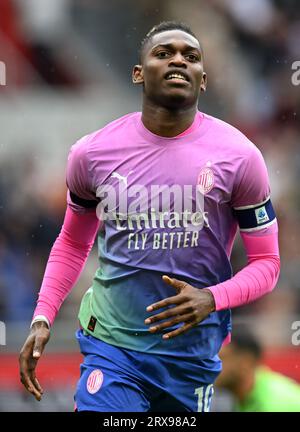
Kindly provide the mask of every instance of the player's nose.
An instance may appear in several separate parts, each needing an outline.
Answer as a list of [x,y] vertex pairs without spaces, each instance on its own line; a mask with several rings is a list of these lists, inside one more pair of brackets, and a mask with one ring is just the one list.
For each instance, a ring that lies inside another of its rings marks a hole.
[[178,52],[171,57],[169,62],[169,66],[174,66],[187,68],[187,63],[185,58],[182,53]]

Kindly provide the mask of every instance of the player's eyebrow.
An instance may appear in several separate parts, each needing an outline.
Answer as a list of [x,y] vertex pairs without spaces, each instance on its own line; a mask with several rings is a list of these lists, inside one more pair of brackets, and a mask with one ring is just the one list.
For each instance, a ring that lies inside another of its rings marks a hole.
[[[171,43],[160,43],[152,47],[151,52],[152,52],[156,49],[160,47],[166,48],[171,50],[174,49],[174,45]],[[195,50],[201,54],[201,49],[199,47],[190,45],[189,44],[185,44],[184,51],[191,50]]]

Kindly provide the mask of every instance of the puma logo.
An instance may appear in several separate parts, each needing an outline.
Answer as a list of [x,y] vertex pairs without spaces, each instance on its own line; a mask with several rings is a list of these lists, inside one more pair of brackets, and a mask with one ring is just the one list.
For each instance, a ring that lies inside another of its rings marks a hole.
[[128,176],[124,176],[120,174],[117,172],[113,172],[111,176],[113,178],[117,178],[120,182],[124,182],[124,183],[127,188],[128,184],[128,179],[129,175],[134,171],[130,171],[127,175]]

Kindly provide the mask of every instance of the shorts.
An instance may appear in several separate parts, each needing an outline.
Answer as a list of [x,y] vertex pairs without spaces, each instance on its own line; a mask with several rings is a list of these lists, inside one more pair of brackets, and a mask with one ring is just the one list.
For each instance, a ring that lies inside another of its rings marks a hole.
[[213,392],[213,383],[221,371],[221,361],[217,355],[212,359],[205,360],[193,359],[186,360],[181,357],[154,354],[130,350],[111,345],[84,333],[83,330],[78,330],[76,334],[84,360],[80,367],[81,375],[77,385],[75,397],[75,404],[78,411],[117,412],[200,412],[209,411]]

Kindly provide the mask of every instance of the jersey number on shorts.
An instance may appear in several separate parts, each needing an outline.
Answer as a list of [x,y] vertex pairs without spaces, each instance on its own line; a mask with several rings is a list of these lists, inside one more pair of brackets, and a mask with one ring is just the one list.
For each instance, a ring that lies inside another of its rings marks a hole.
[[197,412],[208,412],[210,408],[211,401],[213,393],[214,393],[214,389],[212,384],[210,384],[210,385],[197,388],[196,387],[194,394],[198,395],[198,403]]

